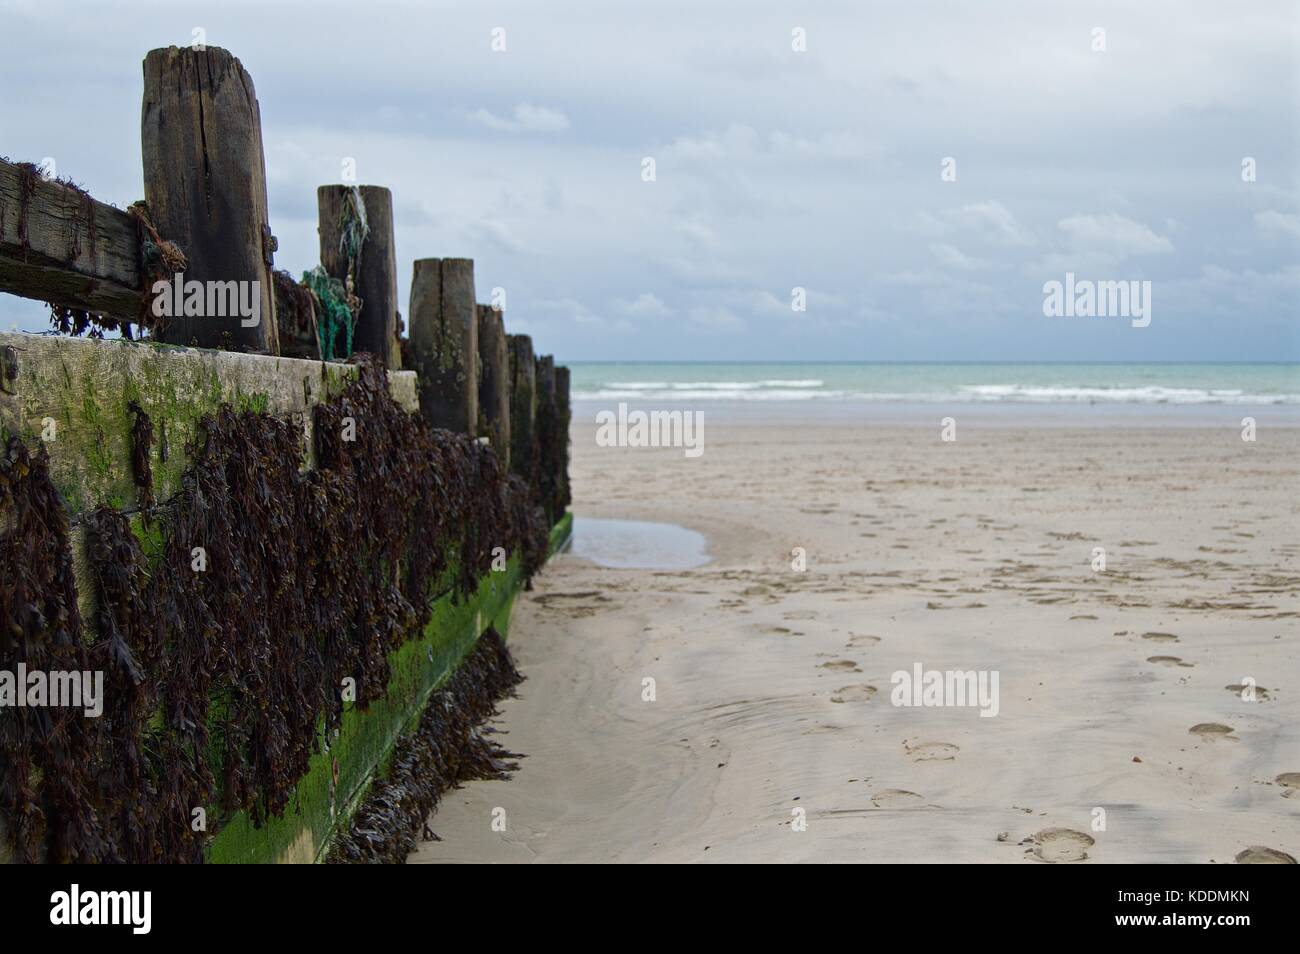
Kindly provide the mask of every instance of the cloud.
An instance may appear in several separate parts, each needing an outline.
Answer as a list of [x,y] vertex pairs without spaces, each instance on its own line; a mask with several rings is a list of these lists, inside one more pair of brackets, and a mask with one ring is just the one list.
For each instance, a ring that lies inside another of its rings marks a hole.
[[520,103],[514,108],[513,119],[502,118],[484,108],[480,108],[469,115],[470,119],[490,129],[505,132],[551,133],[564,131],[570,128],[570,123],[566,115],[558,110],[526,103]]
[[1300,237],[1300,215],[1283,213],[1272,210],[1256,213],[1253,218],[1256,226],[1265,234],[1282,233]]
[[[624,332],[631,331],[634,326],[625,319],[608,319],[593,311],[580,301],[570,297],[558,299],[549,299],[532,302],[532,307],[538,311],[555,316],[560,322],[574,325],[590,331],[603,331]],[[535,347],[539,347],[540,343],[534,341]]]
[[963,270],[974,270],[985,264],[977,259],[969,257],[953,246],[945,243],[934,243],[929,246],[931,252],[942,265]]
[[707,327],[717,329],[738,329],[744,327],[744,322],[728,308],[717,306],[697,306],[691,309],[689,315],[692,322]]
[[731,124],[725,130],[718,132],[708,132],[692,137],[680,135],[663,152],[675,158],[691,161],[715,161],[748,157],[755,155],[761,146],[761,139],[754,128],[742,124]]
[[631,301],[621,299],[615,300],[615,308],[623,314],[634,317],[651,318],[660,318],[672,315],[672,310],[657,296],[651,293],[643,293]]
[[1093,252],[1113,257],[1169,253],[1175,250],[1167,238],[1157,234],[1145,225],[1110,211],[1101,215],[1076,215],[1058,221],[1058,228],[1069,236],[1071,246],[1078,251]]
[[[944,359],[1068,360],[1080,354],[1067,336],[1009,334],[1024,311],[1038,312],[1042,282],[1071,270],[1087,277],[1152,278],[1171,321],[1154,323],[1141,346],[1166,359],[1300,359],[1293,275],[1300,209],[1285,170],[1300,168],[1300,146],[1290,121],[1300,106],[1294,0],[1257,0],[1255,18],[1213,0],[1185,0],[1200,27],[1183,31],[1159,3],[1124,6],[1124,40],[1103,57],[1089,52],[1087,28],[1065,5],[1004,0],[1016,15],[991,19],[981,4],[948,4],[938,19],[908,5],[820,4],[807,12],[808,52],[790,50],[790,12],[757,4],[737,18],[734,4],[678,4],[666,15],[626,4],[510,4],[510,54],[491,53],[481,12],[468,5],[425,5],[379,0],[348,24],[348,82],[319,51],[338,38],[336,17],[303,18],[295,4],[264,4],[255,18],[234,11],[209,26],[209,38],[237,54],[255,81],[267,159],[270,225],[280,241],[276,264],[297,274],[319,261],[316,185],[340,180],[343,159],[355,158],[358,180],[393,190],[400,309],[404,312],[413,259],[449,255],[473,258],[482,296],[496,284],[510,289],[509,330],[533,329],[538,349],[565,359]],[[140,197],[140,54],[162,27],[147,4],[10,3],[0,41],[0,84],[23,93],[4,102],[5,151],[16,159],[49,156],[96,197],[123,207]],[[47,326],[42,305],[0,295],[0,325]],[[209,4],[171,0],[167,15],[179,23],[204,22]],[[1247,151],[1264,159],[1259,183],[1241,184],[1235,161]],[[1138,356],[1110,339],[1086,353],[1095,360]],[[941,183],[938,160],[959,155],[961,180]],[[861,49],[866,35],[914,37],[913,42]],[[790,311],[792,286],[808,288],[808,312]],[[1097,121],[1083,127],[1068,103],[1086,102]],[[657,158],[657,181],[641,181],[640,160]],[[94,69],[60,69],[69,54]],[[1211,261],[1233,275],[1201,271]]]
[[988,239],[998,244],[1009,245],[1028,245],[1033,243],[1032,233],[1018,222],[1014,214],[1000,202],[995,200],[988,200],[962,206],[955,217],[958,221],[980,233]]

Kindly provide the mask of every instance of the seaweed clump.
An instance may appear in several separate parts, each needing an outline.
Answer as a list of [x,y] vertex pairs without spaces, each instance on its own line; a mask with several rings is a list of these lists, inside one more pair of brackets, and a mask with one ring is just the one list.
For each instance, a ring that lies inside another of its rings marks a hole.
[[417,836],[443,793],[470,779],[507,779],[517,768],[518,755],[489,740],[479,726],[497,713],[496,704],[510,694],[523,679],[515,667],[502,636],[489,627],[446,685],[432,694],[417,727],[397,741],[389,769],[372,787],[346,829],[335,836],[326,859],[328,863],[401,863],[416,846]]
[[[494,547],[523,553],[526,575],[536,570],[546,555],[547,526],[525,483],[505,476],[492,450],[468,437],[434,429],[392,402],[382,367],[362,356],[357,376],[335,400],[313,408],[317,469],[302,472],[303,430],[287,420],[225,406],[201,423],[178,494],[166,504],[142,512],[161,529],[148,557],[123,513],[103,507],[82,518],[96,605],[93,631],[83,635],[72,572],[67,515],[49,479],[44,450],[34,460],[15,438],[0,463],[0,666],[105,672],[105,710],[97,720],[68,709],[0,709],[0,820],[20,859],[31,861],[201,861],[207,826],[194,824],[201,810],[246,811],[255,822],[282,814],[324,736],[340,723],[345,703],[364,710],[387,690],[390,652],[423,631],[438,596],[467,597],[491,568]],[[134,473],[143,493],[148,485],[149,419],[136,413]]]
[[[49,475],[48,454],[43,446],[34,458],[17,437],[9,437],[0,460],[0,664],[11,674],[22,664],[32,671],[84,671],[90,668],[87,650],[79,638],[81,625],[69,543],[70,529],[65,509]],[[102,850],[90,781],[84,773],[93,740],[79,730],[83,713],[69,708],[9,706],[0,711],[0,816],[16,859],[33,863],[49,854],[56,857],[98,856]]]

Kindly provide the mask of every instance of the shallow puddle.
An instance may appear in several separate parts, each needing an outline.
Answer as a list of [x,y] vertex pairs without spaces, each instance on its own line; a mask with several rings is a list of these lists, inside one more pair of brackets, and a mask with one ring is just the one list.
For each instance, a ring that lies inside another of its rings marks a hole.
[[707,540],[702,534],[675,524],[575,516],[571,553],[604,567],[667,570],[689,569],[708,563],[710,558],[706,552]]

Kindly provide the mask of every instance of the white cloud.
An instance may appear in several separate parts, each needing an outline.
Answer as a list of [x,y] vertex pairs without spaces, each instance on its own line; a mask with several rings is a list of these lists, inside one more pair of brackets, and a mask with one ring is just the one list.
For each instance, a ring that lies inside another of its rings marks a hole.
[[932,243],[929,247],[931,252],[940,263],[948,267],[969,271],[981,267],[984,263],[966,255],[952,245],[944,243]]
[[547,107],[537,106],[526,103],[520,103],[515,107],[512,119],[502,118],[484,108],[480,108],[469,115],[470,119],[494,130],[506,132],[532,132],[547,133],[564,131],[570,128],[570,122],[563,112]]
[[695,137],[677,137],[664,151],[668,154],[680,159],[699,161],[712,161],[753,156],[761,146],[759,135],[752,127],[740,124],[731,124],[723,132],[707,132]]
[[1136,255],[1168,253],[1173,251],[1173,246],[1168,239],[1155,233],[1147,226],[1113,212],[1100,215],[1075,215],[1059,221],[1057,227],[1069,236],[1072,247],[1077,250],[1121,257]]
[[717,306],[702,306],[693,307],[690,312],[690,317],[693,322],[708,327],[718,329],[737,329],[744,326],[744,322],[729,309]]
[[658,296],[651,293],[642,293],[635,299],[631,301],[621,299],[615,300],[615,307],[623,314],[634,317],[669,317],[673,312]]
[[1009,245],[1028,245],[1033,243],[1032,233],[1018,222],[1014,214],[996,199],[964,205],[955,217],[961,223],[976,230],[995,243]]
[[1254,214],[1255,225],[1264,233],[1285,233],[1300,237],[1300,215],[1283,213],[1273,210],[1268,210]]
[[608,319],[590,309],[581,301],[567,297],[559,299],[546,299],[533,302],[532,307],[538,311],[555,317],[561,323],[579,327],[587,331],[602,331],[625,332],[633,329],[633,324],[625,319]]

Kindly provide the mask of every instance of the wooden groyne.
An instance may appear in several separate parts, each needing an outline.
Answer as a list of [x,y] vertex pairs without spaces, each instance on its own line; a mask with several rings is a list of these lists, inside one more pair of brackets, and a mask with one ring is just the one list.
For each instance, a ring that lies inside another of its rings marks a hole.
[[[11,861],[350,861],[399,859],[411,842],[410,824],[455,779],[497,763],[472,726],[516,680],[503,648],[515,595],[568,536],[568,373],[508,330],[501,312],[477,303],[471,259],[423,257],[414,264],[407,338],[398,313],[392,195],[385,187],[342,184],[319,187],[321,264],[298,279],[275,269],[276,240],[268,215],[258,102],[248,72],[224,49],[169,49],[150,52],[144,62],[144,200],[121,211],[29,164],[0,161],[0,291],[48,302],[56,335],[0,334],[0,859]],[[55,705],[53,686],[73,675],[103,682],[93,706]],[[17,673],[48,677],[40,697]]]

